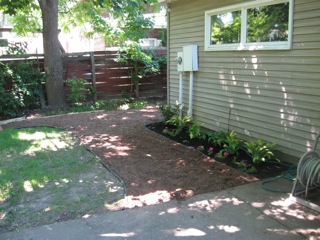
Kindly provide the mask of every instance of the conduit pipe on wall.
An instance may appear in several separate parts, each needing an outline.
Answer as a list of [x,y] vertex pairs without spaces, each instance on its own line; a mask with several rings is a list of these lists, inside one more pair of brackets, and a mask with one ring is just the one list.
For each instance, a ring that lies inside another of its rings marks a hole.
[[195,45],[189,45],[187,46],[183,46],[183,52],[178,52],[177,55],[176,59],[177,65],[177,70],[179,73],[179,105],[183,107],[183,72],[190,72],[189,91],[189,106],[187,114],[188,116],[192,117],[193,113],[193,95],[194,75],[194,71],[198,71],[198,61],[197,46]]
[[197,45],[186,45],[188,46],[183,46],[183,67],[184,71],[190,72],[189,89],[189,103],[188,116],[191,117],[193,116],[193,96],[194,76],[194,71],[198,71],[198,49]]
[[176,60],[177,64],[177,70],[179,73],[179,98],[178,100],[180,105],[183,104],[183,79],[182,72],[184,71],[183,68],[183,53],[178,51]]
[[194,79],[194,75],[193,71],[190,71],[190,75],[189,88],[189,109],[187,115],[190,117],[192,117],[193,113],[193,89]]

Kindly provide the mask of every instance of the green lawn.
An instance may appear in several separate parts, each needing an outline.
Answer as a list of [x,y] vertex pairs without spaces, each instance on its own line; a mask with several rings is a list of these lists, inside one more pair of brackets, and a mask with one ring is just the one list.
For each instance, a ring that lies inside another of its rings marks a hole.
[[92,153],[82,146],[69,134],[61,129],[43,127],[39,128],[19,129],[6,129],[0,132],[0,232],[55,222],[56,221],[72,219],[99,213],[108,210],[108,206],[121,198],[123,194],[121,183],[114,180],[115,179]]

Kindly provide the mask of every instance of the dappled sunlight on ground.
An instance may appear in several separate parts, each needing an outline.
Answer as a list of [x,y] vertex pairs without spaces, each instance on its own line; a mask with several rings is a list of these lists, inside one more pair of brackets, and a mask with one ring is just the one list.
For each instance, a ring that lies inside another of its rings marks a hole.
[[81,141],[91,149],[105,149],[105,152],[104,157],[107,159],[114,156],[128,156],[129,154],[128,152],[133,150],[135,148],[131,146],[122,142],[121,136],[112,135],[106,134],[96,134],[93,136],[83,136]]
[[[320,215],[318,212],[314,211],[306,212],[304,207],[291,201],[289,198],[282,198],[279,200],[271,202],[269,206],[268,206],[263,210],[264,214],[280,220],[285,220],[289,218],[293,219],[298,222],[299,221],[319,221],[319,225],[320,223]],[[266,206],[261,206],[264,207]]]
[[98,115],[94,118],[98,119],[106,119],[108,116],[108,114],[104,113],[104,114]]
[[[194,196],[194,192],[191,190],[184,190],[180,188],[179,188],[172,191],[163,190],[159,190],[142,195],[136,196],[130,195],[126,197],[125,206],[123,207],[127,208],[140,207],[144,206],[157,204],[167,202],[173,199],[181,200]],[[136,185],[133,182],[132,185]]]
[[206,233],[198,229],[194,228],[189,228],[185,229],[181,228],[178,228],[173,231],[173,235],[177,237],[192,237],[192,236],[196,237],[205,236],[206,234]]
[[[109,224],[102,225],[105,229],[114,224],[132,223],[128,229],[109,228],[109,230],[99,232],[98,236],[106,238],[117,238],[144,237],[139,224],[150,224],[150,230],[156,230],[164,232],[170,237],[205,237],[216,236],[228,239],[245,239],[246,231],[253,231],[255,238],[259,232],[263,239],[276,239],[296,237],[298,233],[307,236],[320,237],[320,214],[306,210],[298,205],[287,200],[287,198],[261,189],[259,184],[246,188],[246,183],[257,181],[255,178],[228,167],[202,155],[198,152],[159,136],[153,132],[145,129],[145,124],[162,120],[159,111],[156,107],[146,107],[145,109],[72,115],[51,118],[53,125],[65,128],[80,139],[81,143],[89,148],[109,167],[122,179],[127,188],[127,197],[120,202],[127,215],[116,223],[112,217]],[[50,124],[44,119],[26,122],[26,125],[41,125]],[[154,215],[143,215],[148,213],[150,205],[160,208]],[[121,187],[105,185],[112,192],[120,192]],[[139,216],[135,212],[130,220],[128,211],[139,211]],[[161,220],[158,226],[151,219],[156,217]],[[105,204],[105,209],[113,210],[112,206]],[[88,214],[82,216],[86,219],[92,215]],[[25,183],[28,190],[30,183]]]
[[171,199],[170,193],[168,191],[162,190],[164,191],[158,191],[154,192],[139,196],[133,196],[131,195],[126,197],[126,201],[125,206],[126,208],[139,207],[161,203],[170,201]]
[[197,201],[188,205],[190,210],[201,211],[199,210],[204,210],[209,212],[213,212],[216,209],[222,206],[223,204],[230,203],[235,206],[238,206],[242,204],[246,204],[244,202],[238,199],[233,197],[232,198],[224,197],[226,198],[221,198],[217,197],[217,198],[200,201]]
[[103,234],[99,234],[99,236],[104,237],[110,237],[114,238],[115,237],[119,238],[119,237],[123,238],[132,237],[136,236],[136,233],[132,232],[129,232],[125,233],[111,233]]

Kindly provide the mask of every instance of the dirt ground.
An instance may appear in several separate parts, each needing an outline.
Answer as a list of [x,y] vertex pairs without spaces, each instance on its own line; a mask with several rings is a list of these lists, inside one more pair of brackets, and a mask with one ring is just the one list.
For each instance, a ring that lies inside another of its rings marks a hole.
[[127,192],[127,207],[133,207],[159,203],[175,198],[179,200],[189,196],[226,189],[258,180],[257,179],[209,158],[201,153],[164,137],[147,129],[145,125],[162,120],[160,111],[154,106],[149,106],[143,109],[120,111],[103,111],[87,113],[71,114],[41,118],[31,115],[27,120],[3,125],[4,128],[39,126],[52,126],[62,128],[79,138],[80,142],[92,150],[117,175],[122,179],[126,186]]

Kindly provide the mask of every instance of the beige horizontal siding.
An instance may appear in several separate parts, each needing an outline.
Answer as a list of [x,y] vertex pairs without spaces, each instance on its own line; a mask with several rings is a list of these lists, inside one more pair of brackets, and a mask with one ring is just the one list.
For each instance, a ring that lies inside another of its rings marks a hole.
[[[312,148],[316,134],[320,132],[320,0],[295,0],[294,12],[294,26],[292,50],[266,51],[204,51],[204,11],[239,3],[244,1],[180,0],[171,4],[170,22],[169,91],[169,102],[174,104],[179,95],[179,74],[176,70],[175,56],[184,45],[195,44],[199,46],[199,71],[195,73],[193,111],[195,119],[209,129],[228,129],[237,131],[240,137],[247,138],[244,134],[244,129],[249,130],[252,137],[277,143],[283,152],[299,158],[304,152]],[[187,111],[189,94],[189,73],[183,73],[184,85],[184,110]]]

